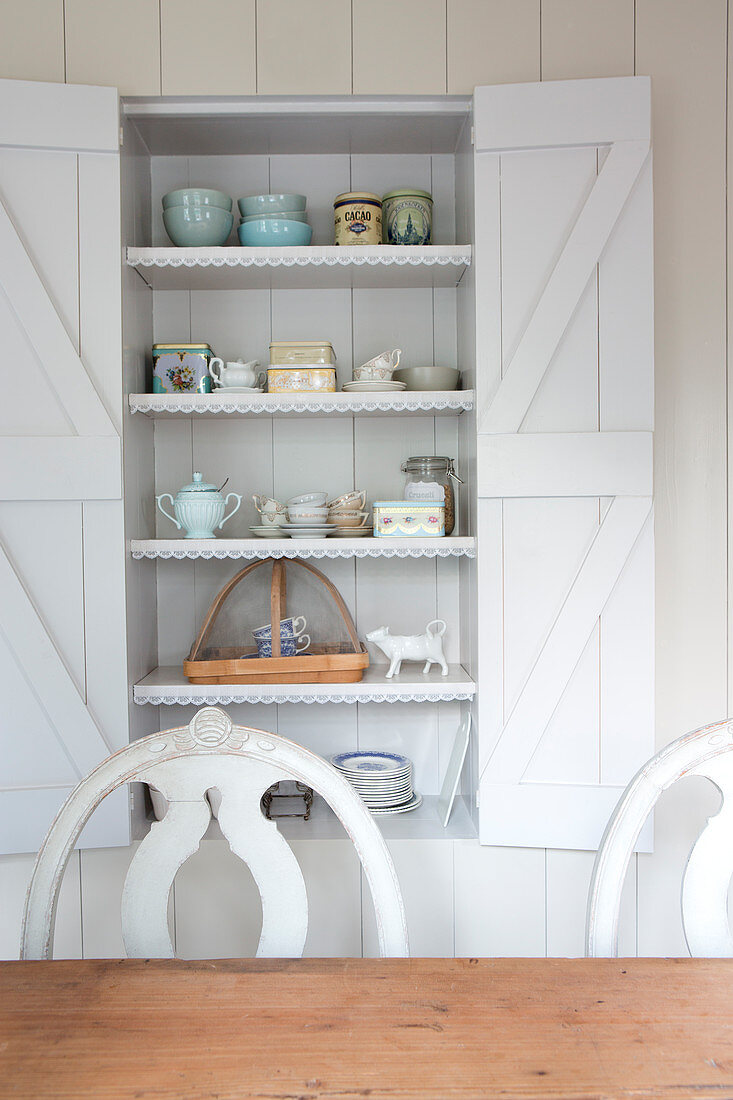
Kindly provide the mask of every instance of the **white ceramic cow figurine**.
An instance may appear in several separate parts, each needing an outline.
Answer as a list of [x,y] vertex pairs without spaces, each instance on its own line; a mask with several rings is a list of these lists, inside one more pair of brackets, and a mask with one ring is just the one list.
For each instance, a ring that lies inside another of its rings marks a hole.
[[[402,660],[425,660],[423,674],[428,672],[432,663],[440,664],[443,677],[448,674],[448,667],[443,653],[442,638],[447,628],[445,621],[437,619],[428,623],[424,634],[409,636],[392,636],[388,627],[380,627],[366,634],[367,640],[375,643],[391,661],[386,675],[390,679],[395,673],[399,674]],[[430,631],[433,626],[439,627],[434,631]]]

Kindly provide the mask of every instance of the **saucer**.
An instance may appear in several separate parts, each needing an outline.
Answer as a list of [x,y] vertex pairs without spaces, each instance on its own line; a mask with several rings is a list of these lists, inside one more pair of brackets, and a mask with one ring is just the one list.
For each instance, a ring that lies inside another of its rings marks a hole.
[[221,395],[232,394],[236,395],[247,394],[263,394],[265,390],[255,387],[234,387],[227,386],[223,387],[218,387],[212,391],[214,395]]
[[365,527],[353,528],[344,527],[340,526],[332,533],[332,537],[352,538],[368,536],[372,536],[374,528],[370,525]]
[[276,538],[287,537],[287,534],[282,533],[279,526],[261,525],[256,526],[252,526],[248,529],[257,537],[266,538]]
[[280,525],[281,529],[291,533],[297,533],[301,531],[313,531],[315,530],[327,533],[334,530],[337,525],[326,523],[298,524],[286,523]]
[[290,539],[322,539],[331,535],[331,529],[312,528],[300,527],[289,532]]
[[398,382],[374,381],[362,381],[356,382],[352,381],[343,384],[342,388],[344,392],[398,392],[406,389],[406,383]]

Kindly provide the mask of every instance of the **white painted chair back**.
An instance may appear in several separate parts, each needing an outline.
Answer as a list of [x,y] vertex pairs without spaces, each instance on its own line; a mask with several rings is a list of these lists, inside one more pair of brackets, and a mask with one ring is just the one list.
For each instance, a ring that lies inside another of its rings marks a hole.
[[692,847],[683,876],[682,891],[682,918],[687,945],[693,957],[733,957],[733,942],[727,912],[728,890],[733,867],[733,720],[727,720],[687,734],[667,746],[648,761],[628,785],[609,821],[597,853],[588,900],[586,939],[586,953],[590,956],[617,956],[618,922],[622,889],[629,862],[641,829],[661,794],[679,779],[693,775],[707,777],[718,789],[723,799],[720,811],[710,819]]
[[310,786],[326,800],[353,841],[372,892],[381,956],[403,957],[409,955],[405,913],[396,873],[382,835],[367,808],[348,782],[321,757],[277,735],[233,724],[225,711],[209,706],[198,712],[187,726],[156,733],[127,746],[106,760],[79,783],[60,810],[39,851],[27,894],[23,925],[21,959],[52,958],[54,922],[59,890],[68,858],[89,816],[104,797],[127,781],[142,781],[153,785],[170,803],[164,819],[153,824],[131,861],[123,889],[122,920],[125,948],[129,957],[174,958],[167,922],[168,897],[176,872],[197,849],[210,821],[211,811],[205,793],[214,787],[221,793],[218,822],[234,853],[248,865],[262,895],[262,928],[257,957],[301,957],[309,924],[306,889],[298,862],[274,821],[268,821],[260,810],[260,797],[273,782],[293,778]]

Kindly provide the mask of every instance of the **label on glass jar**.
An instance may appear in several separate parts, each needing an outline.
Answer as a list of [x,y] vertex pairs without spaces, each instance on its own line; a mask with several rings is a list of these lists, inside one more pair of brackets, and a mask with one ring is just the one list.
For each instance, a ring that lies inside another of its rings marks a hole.
[[406,486],[404,499],[414,501],[444,502],[445,496],[445,491],[443,485],[432,481],[408,481]]

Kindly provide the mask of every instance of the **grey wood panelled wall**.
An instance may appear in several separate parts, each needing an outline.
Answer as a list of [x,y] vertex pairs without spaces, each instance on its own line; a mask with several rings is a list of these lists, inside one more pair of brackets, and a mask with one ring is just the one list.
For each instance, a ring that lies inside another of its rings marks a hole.
[[[4,0],[0,7],[0,40],[13,43],[0,57],[0,77],[117,85],[122,94],[372,94],[469,93],[477,84],[636,74],[652,76],[655,173],[657,701],[657,743],[727,714],[731,664],[729,589],[728,424],[729,295],[727,274],[731,242],[726,206],[730,48],[727,0],[209,0],[205,6],[193,0]],[[462,842],[445,861],[445,875],[454,885],[453,921],[435,948],[452,943],[459,954],[574,954],[581,944],[583,900],[592,861],[587,853],[484,849]],[[679,880],[693,826],[710,811],[711,801],[685,785],[657,811],[656,853],[638,857],[630,904],[637,951],[651,955],[684,952],[678,913]],[[105,893],[121,854],[89,851],[75,858],[66,884],[69,951],[104,952]],[[19,898],[27,875],[26,857],[0,862],[0,882]],[[1,947],[11,950],[21,900],[0,919]]]

